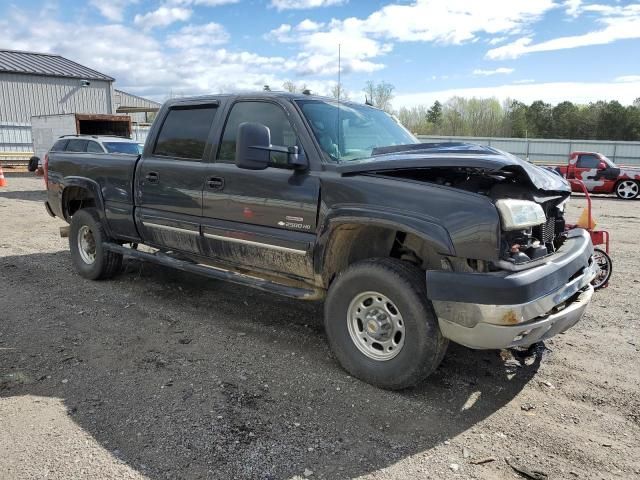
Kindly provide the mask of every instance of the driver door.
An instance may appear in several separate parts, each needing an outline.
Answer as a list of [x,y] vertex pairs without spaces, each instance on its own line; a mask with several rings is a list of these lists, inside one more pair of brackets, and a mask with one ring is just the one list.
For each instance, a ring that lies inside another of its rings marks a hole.
[[317,213],[320,187],[318,178],[308,170],[300,171],[286,168],[286,154],[272,152],[271,162],[283,164],[283,168],[271,166],[263,170],[250,170],[238,168],[235,163],[236,138],[239,125],[244,122],[258,122],[270,128],[272,144],[282,146],[298,146],[303,156],[304,149],[285,109],[277,102],[257,100],[236,101],[230,108],[225,124],[215,161],[208,166],[203,197],[203,214],[202,231],[208,255],[233,265],[305,279],[312,278],[312,251],[316,236]]

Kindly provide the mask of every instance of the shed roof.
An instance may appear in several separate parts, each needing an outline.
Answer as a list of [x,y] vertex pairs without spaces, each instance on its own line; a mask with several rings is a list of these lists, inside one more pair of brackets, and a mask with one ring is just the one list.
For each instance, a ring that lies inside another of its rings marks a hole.
[[115,81],[112,77],[106,75],[72,61],[59,55],[44,53],[0,49],[0,72],[9,72],[14,73],[27,74],[96,80]]

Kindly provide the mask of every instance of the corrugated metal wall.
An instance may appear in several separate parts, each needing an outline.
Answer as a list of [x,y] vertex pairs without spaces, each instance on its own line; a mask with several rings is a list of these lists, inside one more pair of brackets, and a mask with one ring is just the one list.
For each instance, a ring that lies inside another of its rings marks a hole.
[[86,113],[109,114],[113,113],[112,101],[111,82],[96,80],[91,80],[90,86],[82,87],[79,79],[16,74],[10,73],[0,73],[0,124],[15,123],[30,124],[31,116],[67,113]]
[[[25,155],[32,151],[31,132],[31,116],[81,112],[86,113],[109,114],[113,113],[111,82],[99,80],[90,80],[90,86],[82,87],[79,79],[20,74],[0,72],[0,159],[7,162],[25,159]],[[20,152],[24,154],[12,156],[8,152]]]
[[565,164],[571,151],[592,151],[602,153],[619,165],[640,165],[640,142],[572,140],[552,139],[495,138],[477,137],[439,136],[424,136],[417,136],[423,142],[466,142],[486,145],[509,152],[522,158],[527,158],[535,163],[548,164]]

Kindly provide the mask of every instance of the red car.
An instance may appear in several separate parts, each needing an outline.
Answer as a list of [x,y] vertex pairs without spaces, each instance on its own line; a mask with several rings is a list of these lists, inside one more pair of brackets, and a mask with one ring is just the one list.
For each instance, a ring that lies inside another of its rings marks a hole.
[[[568,179],[581,179],[590,193],[604,193],[608,194],[615,193],[618,198],[626,200],[636,199],[640,192],[640,168],[619,167],[605,156],[599,153],[578,151],[570,154],[568,165],[555,167],[555,170]],[[572,184],[572,191],[582,192],[581,188]]]

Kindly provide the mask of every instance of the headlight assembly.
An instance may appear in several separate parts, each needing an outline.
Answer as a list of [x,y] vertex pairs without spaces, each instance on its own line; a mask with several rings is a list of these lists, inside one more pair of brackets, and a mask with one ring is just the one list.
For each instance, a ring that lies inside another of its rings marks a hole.
[[501,217],[503,229],[507,231],[524,229],[545,223],[546,217],[542,208],[539,204],[531,201],[514,199],[501,199],[495,203]]

